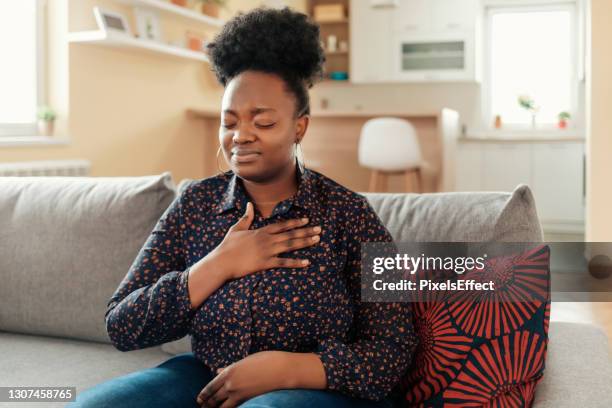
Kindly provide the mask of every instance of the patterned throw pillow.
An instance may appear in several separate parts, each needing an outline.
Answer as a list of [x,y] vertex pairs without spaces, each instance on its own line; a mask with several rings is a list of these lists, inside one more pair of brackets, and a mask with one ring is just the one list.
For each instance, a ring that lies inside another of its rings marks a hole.
[[437,407],[463,407],[480,406],[525,407],[531,406],[537,384],[543,376],[548,339],[548,327],[550,312],[550,273],[549,268],[550,248],[544,244],[521,253],[491,258],[486,261],[484,269],[468,271],[459,278],[495,282],[495,291],[463,292],[450,292],[413,304],[415,327],[420,341],[412,365],[399,385],[406,406]]

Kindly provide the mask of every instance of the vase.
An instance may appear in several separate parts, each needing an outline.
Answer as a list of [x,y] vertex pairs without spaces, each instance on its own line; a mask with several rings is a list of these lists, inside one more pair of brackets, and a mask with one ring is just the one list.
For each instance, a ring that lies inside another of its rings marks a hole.
[[40,120],[38,122],[38,127],[39,135],[44,136],[52,136],[54,131],[54,121],[50,121]]
[[205,2],[203,3],[202,4],[201,9],[202,13],[214,18],[218,18],[219,16],[219,7],[217,4]]

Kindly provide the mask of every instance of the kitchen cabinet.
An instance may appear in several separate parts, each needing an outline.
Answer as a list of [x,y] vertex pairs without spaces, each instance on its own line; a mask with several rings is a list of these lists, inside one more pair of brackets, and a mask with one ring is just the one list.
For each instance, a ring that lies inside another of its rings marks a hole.
[[[392,15],[391,24],[394,32],[417,32],[430,31],[432,22],[431,19],[431,0],[400,0],[398,6],[392,9],[391,17]],[[368,3],[366,0],[364,3]]]
[[392,26],[394,31],[399,32],[440,32],[461,30],[466,31],[473,31],[475,27],[475,23],[477,16],[478,0],[399,0],[398,6],[393,9],[392,18]]
[[391,53],[391,28],[389,22],[391,18],[392,8],[371,8],[369,1],[358,0],[360,1],[351,1],[351,11],[350,16],[351,20],[350,41],[353,45],[350,55],[350,81],[357,83],[364,83],[383,82],[389,79],[391,75],[391,64],[389,60]]
[[546,143],[534,145],[532,149],[533,161],[532,160],[533,170],[532,186],[536,200],[538,211],[550,223],[558,224],[567,222],[580,223],[584,222],[584,170],[583,166],[584,148],[583,143]]
[[584,143],[580,141],[554,141],[550,142],[535,140],[530,142],[494,141],[459,141],[455,153],[455,191],[512,191],[519,184],[528,184],[534,196],[540,221],[547,232],[580,233],[584,230],[585,211],[584,194]]
[[455,31],[473,31],[476,29],[479,4],[478,0],[430,0],[431,8],[431,30],[436,32]]
[[483,185],[482,181],[483,173],[483,157],[481,145],[476,143],[458,143],[456,147],[455,170],[455,191],[479,191],[483,190]]
[[488,191],[511,191],[519,184],[527,184],[531,186],[531,145],[526,143],[512,143],[503,142],[499,143],[488,143],[481,146],[483,157],[483,168],[482,189]]
[[477,40],[480,30],[478,0],[400,0],[396,7],[372,7],[370,1],[362,0],[351,0],[351,81],[355,83],[390,82],[475,81],[479,80],[476,64],[479,49]]

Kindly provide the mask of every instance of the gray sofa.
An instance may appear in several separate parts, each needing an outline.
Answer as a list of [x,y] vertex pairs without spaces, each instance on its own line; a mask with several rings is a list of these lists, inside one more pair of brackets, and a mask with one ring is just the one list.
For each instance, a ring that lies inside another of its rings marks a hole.
[[[0,386],[76,386],[78,392],[110,378],[158,364],[185,348],[186,339],[160,346],[122,353],[111,345],[105,331],[104,316],[107,302],[126,272],[157,221],[180,190],[193,180],[185,180],[176,188],[169,172],[160,175],[141,177],[78,178],[66,177],[0,177]],[[514,192],[414,194],[365,194],[394,237],[399,240],[440,241],[535,241],[543,239],[530,189],[520,185]],[[552,322],[546,374],[537,391],[534,407],[611,407],[612,370],[606,337],[599,328],[583,324]],[[63,403],[18,403],[17,407],[63,406]]]

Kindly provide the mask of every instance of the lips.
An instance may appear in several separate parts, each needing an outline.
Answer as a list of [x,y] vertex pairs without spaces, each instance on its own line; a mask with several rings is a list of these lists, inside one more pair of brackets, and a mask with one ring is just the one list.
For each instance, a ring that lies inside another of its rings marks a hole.
[[249,149],[233,149],[232,154],[231,160],[237,163],[246,163],[254,161],[258,159],[261,153],[257,151]]

